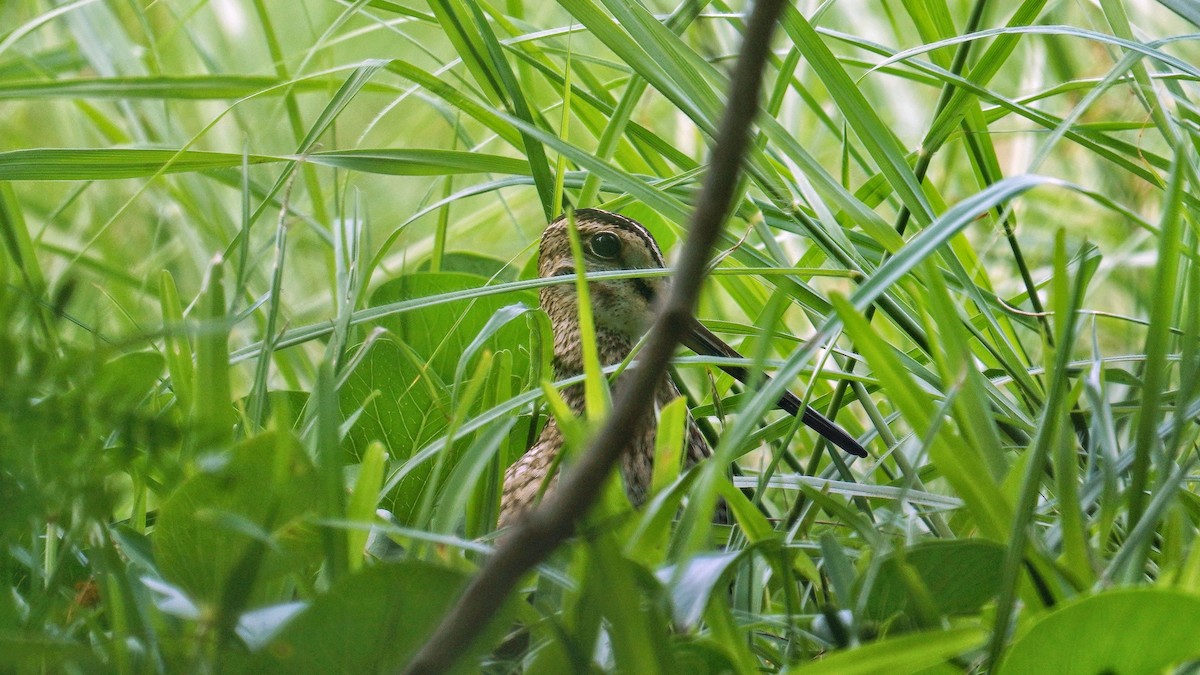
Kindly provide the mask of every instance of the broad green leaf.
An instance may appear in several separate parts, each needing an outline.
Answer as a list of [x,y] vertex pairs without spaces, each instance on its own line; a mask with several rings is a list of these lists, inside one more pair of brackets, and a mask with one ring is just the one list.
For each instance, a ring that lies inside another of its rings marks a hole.
[[[531,389],[534,367],[530,354],[542,359],[539,339],[523,316],[525,310],[510,312],[516,299],[535,304],[531,296],[518,294],[451,301],[378,321],[391,335],[376,342],[338,392],[344,416],[366,406],[346,437],[352,455],[357,455],[372,441],[381,441],[397,466],[446,432],[454,413],[453,401],[458,384],[470,367],[464,360],[480,352],[506,350],[511,354],[510,387],[514,392]],[[404,275],[381,286],[372,296],[372,305],[396,303],[482,286],[487,280],[464,274],[441,272]],[[416,515],[434,465],[424,462],[389,491],[387,506],[403,524]],[[446,476],[451,474],[462,445],[442,460]],[[513,428],[523,444],[529,426],[521,423]],[[492,317],[509,312],[511,319],[496,323]]]
[[915,571],[937,605],[936,609],[943,615],[970,614],[978,611],[981,606],[995,596],[999,589],[1004,556],[1004,546],[985,540],[929,541],[909,547],[901,555],[891,554],[879,562],[879,571],[873,580],[867,599],[867,613],[875,620],[884,621],[899,613],[903,613],[911,601],[904,580],[897,569],[901,561]]
[[[443,383],[430,375],[412,349],[391,339],[383,338],[374,343],[365,357],[339,390],[342,415],[349,416],[362,409],[346,438],[350,455],[360,462],[371,443],[380,442],[393,461],[403,461],[419,448],[438,437],[449,422],[451,413],[450,394]],[[390,494],[386,506],[405,524],[417,506],[431,466],[427,464],[419,468],[396,490]]]
[[[267,600],[279,591],[271,584],[290,573],[299,573],[320,560],[316,532],[306,521],[316,512],[317,476],[300,444],[287,432],[269,432],[239,444],[227,452],[203,457],[199,472],[172,493],[160,509],[154,532],[155,559],[164,578],[181,587],[200,601],[215,605],[223,595],[232,591],[249,598]],[[266,552],[258,569],[242,587],[229,588],[239,562],[251,545],[266,544]]]
[[1068,674],[1100,673],[1147,674],[1164,672],[1184,661],[1200,657],[1200,643],[1194,638],[1200,631],[1200,598],[1180,591],[1156,588],[1130,588],[1111,590],[1087,597],[1058,608],[1033,623],[1008,649],[997,670],[1000,675],[1048,672]]
[[[505,261],[489,256],[469,251],[449,251],[442,256],[440,271],[466,274],[482,278],[493,279],[500,282],[509,282],[517,280],[519,271]],[[427,258],[418,267],[418,272],[425,272],[430,271],[430,262]]]
[[[449,382],[453,381],[460,357],[496,312],[503,308],[519,302],[528,307],[537,307],[537,299],[530,293],[508,293],[498,297],[479,297],[448,302],[394,317],[383,317],[377,323],[427,361],[432,371]],[[398,277],[380,286],[371,296],[370,305],[376,307],[449,293],[451,298],[458,292],[483,287],[487,284],[487,279],[466,274],[444,272],[408,274]],[[501,347],[512,348],[515,359],[513,367],[514,376],[520,378],[529,371],[528,348],[518,349],[518,345],[528,344],[530,332],[518,321],[504,325],[486,345],[494,351]]]
[[[349,576],[318,597],[261,650],[235,662],[234,672],[257,673],[320,674],[334,672],[394,672],[415,653],[464,586],[467,579],[462,572],[419,561],[406,561],[395,564],[376,565]],[[466,673],[477,671],[470,656],[487,644],[487,637],[473,649],[466,649],[454,672]],[[505,611],[493,620],[488,635],[493,638],[506,628],[510,611]]]

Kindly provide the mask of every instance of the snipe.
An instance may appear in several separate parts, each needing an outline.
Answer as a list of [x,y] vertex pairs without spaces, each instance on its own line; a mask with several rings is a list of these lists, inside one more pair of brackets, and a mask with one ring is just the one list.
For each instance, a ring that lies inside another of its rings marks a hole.
[[[624,361],[650,322],[655,301],[666,282],[661,278],[635,278],[589,282],[599,357],[604,366]],[[654,238],[643,226],[628,217],[596,209],[581,209],[574,213],[588,272],[664,268],[664,258]],[[520,513],[533,505],[565,439],[552,416],[534,446],[505,472],[500,525],[510,524]],[[583,360],[575,290],[573,284],[559,284],[541,289],[539,302],[553,324],[555,374],[559,379],[583,373]],[[621,468],[628,496],[636,506],[645,500],[651,479],[656,425],[653,419],[630,435],[629,447],[622,456]],[[575,274],[575,261],[570,248],[566,218],[562,216],[548,226],[540,240],[538,274],[542,278]],[[793,415],[802,414],[802,421],[839,447],[852,454],[865,457],[867,453],[846,431],[789,393],[778,404]],[[684,344],[698,354],[732,357],[741,357],[735,350],[694,320]],[[712,454],[708,443],[689,416],[686,461],[690,465]],[[563,389],[563,398],[575,414],[582,414],[585,404],[582,384]],[[659,387],[655,403],[659,408],[681,394],[668,376]],[[726,371],[743,382],[748,377],[745,368],[725,367]]]

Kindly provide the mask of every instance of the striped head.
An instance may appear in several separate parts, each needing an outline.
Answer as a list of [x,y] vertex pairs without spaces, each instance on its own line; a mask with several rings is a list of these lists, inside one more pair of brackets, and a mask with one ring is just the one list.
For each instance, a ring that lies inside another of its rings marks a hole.
[[[591,281],[589,287],[601,361],[607,365],[618,362],[627,357],[634,343],[650,325],[658,298],[665,293],[667,281],[664,277]],[[575,214],[587,272],[665,268],[661,250],[652,236],[642,225],[627,217],[596,209],[580,209]],[[555,368],[560,376],[582,373],[581,342],[574,284],[559,284],[541,289],[541,306],[550,318],[554,331]],[[571,252],[566,217],[560,217],[548,226],[543,235],[539,253],[539,276],[543,278],[575,274],[575,259]],[[866,457],[867,452],[850,433],[804,403],[790,392],[785,392],[778,405],[851,455]],[[740,358],[740,354],[699,322],[692,319],[682,340],[684,345],[701,355]],[[722,369],[744,383],[750,379],[750,372],[743,366],[723,365]],[[582,409],[582,398],[575,397],[576,408]]]
[[[629,218],[610,212],[594,209],[581,209],[574,212],[587,272],[664,268],[664,261],[661,250],[651,234],[640,224]],[[613,333],[635,341],[649,325],[656,301],[665,287],[666,279],[659,277],[591,281],[589,287],[595,324],[599,331]],[[575,259],[571,251],[566,216],[561,216],[548,226],[540,241],[538,275],[543,278],[575,274]],[[574,284],[560,284],[541,289],[541,304],[555,326],[556,331],[577,322],[577,299]]]

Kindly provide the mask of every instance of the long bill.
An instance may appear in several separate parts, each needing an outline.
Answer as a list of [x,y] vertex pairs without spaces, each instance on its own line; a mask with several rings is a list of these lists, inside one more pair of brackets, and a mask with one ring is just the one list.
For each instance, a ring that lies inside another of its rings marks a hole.
[[[778,402],[778,406],[793,416],[800,416],[803,423],[844,451],[860,457],[868,457],[867,452],[848,432],[834,422],[810,407],[803,405],[802,401],[788,390]],[[745,358],[696,320],[692,319],[692,325],[683,340],[684,345],[698,354],[734,358]],[[742,383],[748,383],[749,374],[746,368],[740,366],[722,365],[721,369]]]

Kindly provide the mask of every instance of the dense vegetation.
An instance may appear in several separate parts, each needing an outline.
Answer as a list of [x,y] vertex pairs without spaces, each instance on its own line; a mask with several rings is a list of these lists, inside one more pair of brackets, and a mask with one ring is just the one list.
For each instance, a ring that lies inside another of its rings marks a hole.
[[[567,205],[604,207],[636,218],[673,250],[705,167],[746,7],[722,2],[351,0],[160,2],[13,0],[0,3],[0,421],[0,670],[22,672],[374,672],[402,665],[493,546],[501,475],[551,412],[547,318],[538,311],[533,260],[541,228]],[[1197,259],[1198,13],[1182,0],[988,3],[984,0],[846,0],[793,7],[777,33],[756,141],[699,315],[761,369],[857,434],[872,456],[852,461],[770,406],[773,392],[738,386],[704,357],[682,355],[674,369],[718,451],[708,468],[656,476],[656,498],[632,512],[616,481],[580,536],[541,566],[462,663],[463,671],[800,672],[1158,672],[1200,657],[1200,502],[1195,486],[1200,388],[1200,263]],[[735,522],[716,526],[686,503],[725,498]],[[666,424],[662,453],[677,453],[682,427]]]

